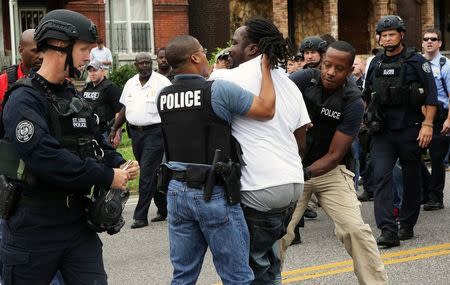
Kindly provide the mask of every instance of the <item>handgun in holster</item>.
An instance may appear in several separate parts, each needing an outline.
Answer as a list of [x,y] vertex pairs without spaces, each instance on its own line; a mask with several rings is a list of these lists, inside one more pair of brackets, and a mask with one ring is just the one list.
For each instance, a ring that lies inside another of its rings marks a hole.
[[0,218],[3,219],[8,220],[10,216],[14,213],[18,202],[20,198],[21,192],[19,188],[11,183],[8,178],[4,175],[0,175]]
[[171,170],[163,163],[159,165],[159,166],[157,174],[157,191],[163,194],[167,194],[168,190],[168,186],[171,179]]
[[230,205],[233,205],[241,202],[241,185],[240,181],[241,175],[241,165],[231,160],[227,162],[218,162],[216,165],[216,173],[220,175],[223,179],[224,185],[227,201]]

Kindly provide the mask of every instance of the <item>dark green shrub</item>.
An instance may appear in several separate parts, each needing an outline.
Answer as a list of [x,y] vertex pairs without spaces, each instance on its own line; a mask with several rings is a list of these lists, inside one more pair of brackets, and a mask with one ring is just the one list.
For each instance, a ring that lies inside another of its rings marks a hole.
[[123,88],[123,87],[128,80],[136,74],[137,74],[137,70],[133,64],[128,64],[114,69],[109,76],[109,79],[115,83],[115,84],[121,88]]

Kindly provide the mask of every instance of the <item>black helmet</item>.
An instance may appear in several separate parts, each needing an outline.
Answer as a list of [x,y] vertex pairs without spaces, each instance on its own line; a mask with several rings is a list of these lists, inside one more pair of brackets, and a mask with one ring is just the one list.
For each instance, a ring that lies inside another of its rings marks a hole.
[[389,15],[381,17],[376,26],[376,32],[379,36],[383,31],[390,30],[396,30],[405,32],[406,31],[406,27],[403,21],[399,16],[395,15]]
[[325,41],[321,38],[317,36],[312,36],[314,37],[306,37],[302,42],[300,46],[299,51],[303,54],[306,50],[310,50],[317,51],[320,53],[324,53],[327,47],[327,42]]
[[56,39],[66,41],[72,41],[81,40],[92,43],[95,43],[97,39],[97,31],[96,27],[88,18],[81,14],[70,10],[60,9],[56,10],[52,10],[43,17],[36,28],[34,37],[38,44],[38,45],[48,39]]

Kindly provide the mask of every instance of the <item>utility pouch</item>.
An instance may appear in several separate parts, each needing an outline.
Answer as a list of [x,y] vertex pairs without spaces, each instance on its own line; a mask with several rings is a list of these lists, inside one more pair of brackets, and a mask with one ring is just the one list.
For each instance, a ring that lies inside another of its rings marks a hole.
[[10,182],[8,180],[5,175],[0,175],[0,218],[3,219],[8,220],[15,210],[17,205],[17,203],[20,197],[21,191]]
[[171,172],[169,168],[164,164],[160,164],[158,171],[157,184],[157,191],[159,191],[161,193],[166,194],[168,190],[168,186],[171,179]]
[[228,203],[231,205],[233,205],[241,202],[241,184],[240,180],[241,176],[241,164],[230,161],[227,165],[227,171],[223,171],[222,175],[223,181]]
[[194,165],[189,165],[186,170],[186,180],[187,186],[191,188],[202,189],[202,188],[205,184],[210,167],[206,166]]
[[424,90],[421,86],[420,88],[420,84],[414,82],[414,83],[411,84],[409,95],[410,97],[410,104],[415,105],[423,105],[425,102],[426,95]]

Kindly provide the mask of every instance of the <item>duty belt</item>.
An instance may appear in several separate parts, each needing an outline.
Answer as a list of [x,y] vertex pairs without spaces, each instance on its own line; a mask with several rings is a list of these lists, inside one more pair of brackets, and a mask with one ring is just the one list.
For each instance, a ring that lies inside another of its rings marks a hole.
[[40,208],[74,208],[85,207],[86,197],[81,195],[68,195],[66,196],[53,198],[41,197],[22,196],[19,201],[17,205]]

